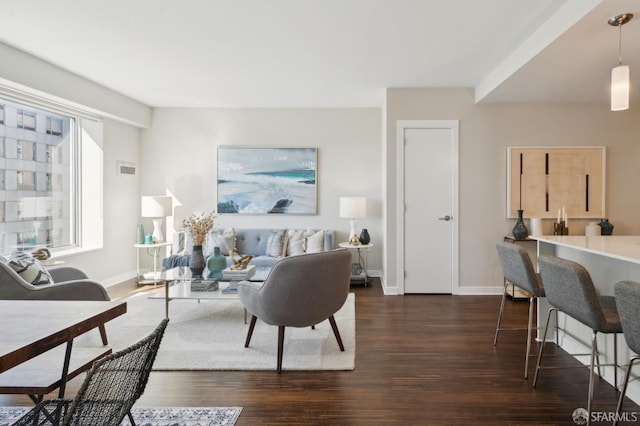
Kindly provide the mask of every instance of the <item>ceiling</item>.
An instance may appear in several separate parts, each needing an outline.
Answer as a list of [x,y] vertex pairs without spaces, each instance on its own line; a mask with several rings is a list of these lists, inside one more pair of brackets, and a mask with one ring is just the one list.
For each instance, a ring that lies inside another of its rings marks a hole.
[[640,81],[640,3],[636,0],[228,0],[60,0],[55,1],[23,0],[4,4],[0,24],[0,41],[153,107],[382,107],[386,88],[419,87],[475,87],[477,102],[587,102],[608,103],[610,71],[618,60],[618,29],[607,25],[608,18],[623,11],[637,14],[623,29],[623,61],[631,66],[631,81]]

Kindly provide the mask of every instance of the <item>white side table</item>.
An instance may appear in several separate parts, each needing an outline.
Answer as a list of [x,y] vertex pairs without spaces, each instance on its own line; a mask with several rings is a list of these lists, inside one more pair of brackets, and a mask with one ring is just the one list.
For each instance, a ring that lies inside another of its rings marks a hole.
[[[357,251],[358,262],[352,265],[352,271],[351,282],[352,284],[359,283],[364,283],[365,287],[368,283],[367,268],[368,264],[367,257],[368,250],[373,247],[372,243],[367,244],[363,244],[353,245],[348,242],[342,242],[338,244],[339,247]],[[354,270],[354,266],[359,269],[361,269],[361,271]]]
[[[162,243],[142,244],[134,244],[134,246],[137,250],[136,280],[138,285],[153,284],[155,285],[163,282],[161,275],[161,271],[158,270],[158,256],[159,252],[162,247],[170,246],[173,243],[169,242],[160,242]],[[141,249],[153,249],[153,263],[152,278],[147,280],[143,275],[140,274],[140,253]]]

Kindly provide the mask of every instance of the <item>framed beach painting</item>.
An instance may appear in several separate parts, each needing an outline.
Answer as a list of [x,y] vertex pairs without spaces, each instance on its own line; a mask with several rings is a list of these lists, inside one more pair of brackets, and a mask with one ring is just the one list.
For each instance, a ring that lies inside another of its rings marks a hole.
[[317,191],[317,148],[271,148],[220,146],[217,151],[217,212],[221,214],[279,214],[312,215],[316,214]]

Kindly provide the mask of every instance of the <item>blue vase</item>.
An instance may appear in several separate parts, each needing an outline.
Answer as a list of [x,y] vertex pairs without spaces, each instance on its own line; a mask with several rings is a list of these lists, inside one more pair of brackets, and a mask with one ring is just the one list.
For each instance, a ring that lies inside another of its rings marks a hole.
[[227,262],[225,257],[220,252],[220,247],[214,247],[214,253],[207,259],[208,279],[221,280],[222,278],[222,270],[226,268]]

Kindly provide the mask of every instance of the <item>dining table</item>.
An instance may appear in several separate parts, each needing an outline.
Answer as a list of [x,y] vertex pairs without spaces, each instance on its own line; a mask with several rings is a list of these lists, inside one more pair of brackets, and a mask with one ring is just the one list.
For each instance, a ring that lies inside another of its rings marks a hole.
[[[75,338],[98,327],[115,318],[126,313],[127,305],[125,301],[53,301],[31,300],[0,300],[0,393],[28,393],[35,403],[42,399],[42,394],[57,387],[59,397],[63,397],[67,380],[91,367],[92,360],[111,352],[110,348],[102,346],[88,352],[85,347],[76,351],[83,356],[76,357],[73,350],[73,342]],[[55,380],[46,377],[46,371],[55,374]],[[61,356],[51,357],[57,353]]]

